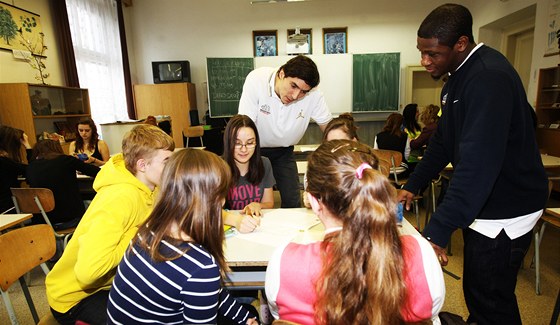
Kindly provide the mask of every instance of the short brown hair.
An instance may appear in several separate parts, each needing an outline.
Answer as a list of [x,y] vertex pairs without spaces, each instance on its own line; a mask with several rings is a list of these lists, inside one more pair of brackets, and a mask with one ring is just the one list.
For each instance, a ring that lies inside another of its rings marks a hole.
[[136,162],[140,159],[150,159],[155,155],[156,151],[160,149],[173,151],[175,149],[175,145],[173,139],[158,127],[147,124],[140,124],[125,134],[122,143],[122,152],[126,167],[132,174],[136,174]]

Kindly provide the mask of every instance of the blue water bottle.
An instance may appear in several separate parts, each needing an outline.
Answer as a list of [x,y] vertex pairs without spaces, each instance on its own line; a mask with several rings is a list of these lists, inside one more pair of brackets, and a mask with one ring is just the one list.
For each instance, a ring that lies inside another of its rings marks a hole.
[[396,217],[397,225],[401,225],[404,217],[404,209],[403,204],[402,202],[398,202],[397,207],[397,212]]

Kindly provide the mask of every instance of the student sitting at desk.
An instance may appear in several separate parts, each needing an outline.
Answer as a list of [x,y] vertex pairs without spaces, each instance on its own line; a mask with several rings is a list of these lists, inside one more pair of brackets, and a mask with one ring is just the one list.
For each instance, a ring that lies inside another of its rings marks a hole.
[[431,137],[435,132],[437,128],[437,123],[439,119],[439,115],[440,107],[436,105],[430,104],[423,109],[419,117],[420,121],[425,125],[422,131],[419,136],[415,139],[410,141],[411,150],[419,149],[428,144]]
[[[100,167],[104,165],[109,160],[110,156],[108,145],[102,140],[98,139],[97,127],[92,119],[89,118],[76,123],[76,132],[77,136],[76,140],[70,143],[69,152],[87,163]],[[86,154],[83,157],[79,154]]]
[[409,158],[410,152],[410,140],[407,133],[401,130],[403,120],[403,116],[398,113],[393,113],[389,115],[381,132],[376,135],[374,142],[374,149],[392,150],[400,152],[402,155],[402,161],[401,166],[408,169],[407,159]]
[[[38,141],[33,149],[33,159],[27,169],[27,175],[26,180],[30,187],[48,188],[52,190],[55,201],[55,208],[48,215],[49,219],[55,230],[61,230],[77,226],[85,211],[83,200],[79,190],[78,181],[76,177],[76,172],[78,171],[88,176],[95,177],[99,171],[98,167],[83,162],[71,156],[64,154],[62,147],[58,141],[47,139]],[[45,223],[41,220],[33,220],[39,223]]]
[[10,189],[12,187],[20,187],[18,176],[25,175],[27,165],[22,162],[21,153],[21,148],[23,145],[26,149],[28,162],[31,159],[32,151],[26,134],[21,130],[4,125],[0,125],[0,209],[0,213],[8,211],[14,207]]
[[[327,141],[336,140],[341,140],[343,139],[355,141],[359,141],[359,138],[357,132],[358,127],[354,124],[354,119],[350,113],[343,113],[338,116],[330,121],[327,125],[323,134],[323,143]],[[304,207],[308,208],[312,208],[305,191],[304,193],[303,198]],[[307,172],[304,176],[304,189],[306,188],[307,180]]]
[[412,322],[431,321],[439,325],[438,313],[443,305],[445,291],[443,275],[437,258],[429,242],[419,235],[400,235],[396,221],[397,203],[396,190],[385,176],[376,170],[377,159],[368,146],[348,140],[334,140],[322,144],[309,158],[308,171],[308,196],[313,209],[325,227],[324,241],[307,244],[288,243],[277,250],[268,263],[265,286],[271,312],[274,317],[300,324],[397,324]]
[[108,312],[108,324],[133,324],[140,320],[144,323],[177,324],[216,324],[218,313],[225,316],[240,324],[258,324],[254,317],[231,297],[220,284],[228,268],[225,260],[223,248],[224,235],[221,214],[223,205],[231,180],[231,173],[226,163],[213,153],[188,148],[174,154],[166,164],[162,177],[161,195],[150,215],[140,227],[118,268],[109,296]]
[[251,216],[262,216],[261,209],[269,209],[274,207],[273,185],[275,181],[269,159],[260,155],[260,144],[259,135],[255,124],[247,115],[235,115],[229,120],[224,133],[224,152],[223,157],[231,169],[233,182],[228,192],[226,200],[226,207],[232,210],[242,210],[242,215],[226,213],[224,223],[234,226],[241,232],[252,232],[258,224],[260,219]]
[[47,276],[45,282],[48,301],[55,319],[62,324],[75,324],[78,320],[93,325],[108,323],[105,312],[109,292],[117,267],[140,224],[145,221],[155,202],[163,168],[175,148],[173,139],[158,127],[142,123],[126,133],[122,142],[122,152],[111,157],[96,177],[94,187],[97,193],[84,215],[61,257]]

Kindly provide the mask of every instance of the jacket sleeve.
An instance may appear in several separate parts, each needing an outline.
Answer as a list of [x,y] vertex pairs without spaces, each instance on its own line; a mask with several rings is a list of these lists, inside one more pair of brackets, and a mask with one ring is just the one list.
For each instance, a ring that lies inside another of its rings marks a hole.
[[124,186],[111,193],[97,193],[103,197],[96,198],[98,204],[90,206],[86,213],[93,213],[98,214],[86,233],[77,238],[79,247],[74,271],[77,279],[81,284],[87,287],[98,281],[102,282],[115,275],[117,266],[121,260],[131,240],[136,233],[138,225],[137,215],[144,212],[138,209],[138,201],[129,195],[132,190],[129,186]]
[[[478,75],[465,85],[462,97],[454,99],[458,103],[453,103],[448,109],[456,110],[455,114],[461,114],[461,129],[456,131],[455,155],[457,159],[454,163],[453,177],[443,200],[432,217],[424,232],[425,236],[430,238],[432,242],[441,247],[446,246],[453,231],[459,228],[466,228],[471,224],[480,212],[490,195],[504,162],[512,116],[512,110],[515,106],[514,99],[518,96],[512,92],[514,88],[513,81],[505,73],[497,71],[487,71]],[[432,145],[431,142],[428,151]]]

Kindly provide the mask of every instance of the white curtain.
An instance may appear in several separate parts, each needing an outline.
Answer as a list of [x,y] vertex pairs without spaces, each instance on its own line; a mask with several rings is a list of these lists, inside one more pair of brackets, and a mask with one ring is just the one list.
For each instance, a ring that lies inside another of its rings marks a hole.
[[98,124],[128,119],[126,104],[125,88],[116,4],[114,0],[66,0],[73,45],[74,49],[78,74],[81,88],[88,88],[92,119]]

